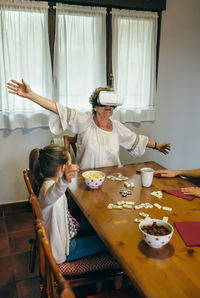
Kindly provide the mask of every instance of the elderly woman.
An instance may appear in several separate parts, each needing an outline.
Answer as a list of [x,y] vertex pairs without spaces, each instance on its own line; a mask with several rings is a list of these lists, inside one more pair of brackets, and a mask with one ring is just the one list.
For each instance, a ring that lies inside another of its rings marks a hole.
[[[191,170],[156,170],[155,173],[157,174],[161,174],[162,177],[167,177],[171,178],[179,176],[182,176],[194,179],[200,178],[200,169],[193,169]],[[195,187],[191,187],[181,188],[181,191],[185,194],[193,195],[197,197],[200,197],[200,187],[194,186]]]
[[23,79],[21,84],[13,79],[8,85],[9,92],[16,95],[27,98],[43,107],[44,108],[54,113],[50,118],[49,128],[53,134],[62,134],[66,129],[78,135],[77,142],[77,154],[76,159],[81,169],[103,167],[116,165],[121,166],[119,155],[119,146],[121,146],[128,150],[131,155],[135,157],[143,155],[147,146],[148,147],[154,149],[166,154],[170,151],[170,143],[159,143],[149,140],[147,136],[137,135],[132,131],[118,121],[110,119],[117,104],[116,103],[108,104],[109,103],[103,104],[98,100],[102,91],[107,91],[113,94],[109,87],[101,88],[96,89],[90,98],[90,103],[92,104],[93,112],[89,114],[87,113],[79,112],[73,109],[67,108],[53,101],[43,97],[33,92],[28,84]]

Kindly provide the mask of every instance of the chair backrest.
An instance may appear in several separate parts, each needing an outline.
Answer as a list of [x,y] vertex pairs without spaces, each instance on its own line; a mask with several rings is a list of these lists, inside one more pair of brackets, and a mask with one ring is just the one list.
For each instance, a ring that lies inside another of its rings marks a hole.
[[76,145],[77,139],[77,135],[73,136],[71,136],[65,135],[67,136],[53,138],[51,141],[51,144],[56,144],[60,146],[64,146],[70,154],[73,162],[74,164],[75,160],[77,151]]
[[38,239],[39,243],[43,250],[43,254],[45,259],[45,270],[43,279],[44,285],[45,294],[50,298],[58,297],[58,295],[57,291],[59,291],[59,297],[66,298],[75,298],[75,296],[72,291],[70,286],[66,279],[63,276],[58,267],[52,254],[51,248],[49,240],[49,236],[46,228],[43,222],[39,220],[36,220],[36,226]]
[[29,175],[29,171],[30,170],[26,169],[23,171],[23,174],[25,182],[26,185],[30,196],[35,193],[34,192],[34,191],[30,181]]
[[74,154],[76,157],[77,149],[76,145],[77,139],[77,135],[76,135],[72,137],[73,136],[66,136],[68,135],[64,136],[64,144],[65,148],[69,151],[67,152],[70,152],[70,146],[72,147]]

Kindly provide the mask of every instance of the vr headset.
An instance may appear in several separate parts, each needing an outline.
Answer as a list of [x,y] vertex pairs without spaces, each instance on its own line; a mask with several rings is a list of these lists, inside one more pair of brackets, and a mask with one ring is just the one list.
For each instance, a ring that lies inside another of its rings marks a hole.
[[110,106],[115,107],[119,106],[123,104],[123,99],[121,95],[116,93],[112,91],[100,91],[100,92],[97,98],[96,103],[97,106]]

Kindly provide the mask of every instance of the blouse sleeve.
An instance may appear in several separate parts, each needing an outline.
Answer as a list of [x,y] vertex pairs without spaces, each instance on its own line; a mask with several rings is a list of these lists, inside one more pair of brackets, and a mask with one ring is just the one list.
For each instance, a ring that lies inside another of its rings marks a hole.
[[127,149],[130,154],[134,157],[139,157],[143,155],[145,151],[148,141],[149,140],[147,136],[142,135],[138,135],[134,132],[129,129],[124,125],[118,121],[116,119],[115,121],[117,126],[119,138],[119,144],[126,149]]
[[57,103],[56,103],[58,111],[58,115],[51,113],[49,121],[49,127],[51,132],[56,135],[63,133],[65,130],[69,130],[73,133],[77,134],[87,128],[87,124],[90,118],[91,117],[87,114],[82,112],[79,112],[73,109],[67,108]]
[[47,181],[49,183],[45,186],[47,187],[42,187],[39,196],[39,198],[42,205],[44,207],[51,205],[52,205],[64,194],[65,194],[68,184],[68,182],[62,177],[63,178],[59,178],[55,183],[53,180]]

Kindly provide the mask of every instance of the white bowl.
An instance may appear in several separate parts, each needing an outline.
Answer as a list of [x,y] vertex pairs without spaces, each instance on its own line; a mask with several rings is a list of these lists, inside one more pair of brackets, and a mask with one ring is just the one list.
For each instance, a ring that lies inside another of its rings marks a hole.
[[[165,222],[165,221],[157,219],[146,219],[148,220],[144,220],[139,224],[139,228],[143,237],[144,240],[150,247],[155,248],[159,248],[167,244],[170,240],[173,234],[174,230],[172,226],[168,223]],[[158,236],[151,235],[143,231],[142,228],[144,226],[149,225],[151,226],[154,222],[159,226],[163,225],[165,227],[170,231],[170,233],[166,235]]]
[[104,181],[105,180],[105,176],[106,176],[104,172],[100,171],[92,170],[91,171],[87,171],[82,173],[82,175],[85,180],[86,185],[90,188],[92,189],[96,189],[100,187]]

